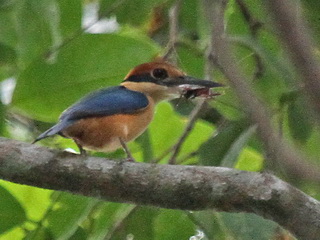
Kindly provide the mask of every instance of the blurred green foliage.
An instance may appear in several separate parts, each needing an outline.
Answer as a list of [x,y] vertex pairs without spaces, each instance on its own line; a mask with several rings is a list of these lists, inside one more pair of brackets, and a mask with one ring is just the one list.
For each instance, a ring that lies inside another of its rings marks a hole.
[[[175,1],[171,0],[99,0],[94,1],[66,0],[0,0],[0,81],[3,81],[1,97],[6,90],[6,78],[14,78],[17,82],[10,105],[0,104],[0,132],[2,136],[30,141],[39,133],[57,121],[59,114],[69,105],[92,90],[119,84],[130,69],[136,65],[149,61],[162,54],[169,39],[168,11]],[[0,181],[0,239],[146,239],[222,239],[261,240],[274,238],[279,227],[274,223],[252,214],[220,213],[212,211],[194,212],[161,209],[109,202]],[[248,76],[247,80],[253,85],[259,97],[267,103],[272,113],[272,121],[281,134],[307,155],[317,158],[320,154],[320,134],[291,63],[279,42],[263,0],[249,0],[245,2],[252,17],[262,24],[255,37],[235,0],[229,0],[226,11],[226,31],[229,35],[235,55],[241,68]],[[262,145],[256,136],[255,127],[250,124],[233,90],[227,87],[224,94],[209,103],[209,107],[217,112],[198,121],[184,143],[176,161],[180,164],[195,164],[211,166],[227,166],[249,171],[263,170],[265,156]],[[138,161],[149,162],[162,156],[160,163],[166,163],[172,154],[164,154],[178,141],[188,122],[188,113],[195,103],[189,102],[174,107],[167,102],[157,105],[155,118],[146,132],[129,146]],[[182,2],[179,20],[179,44],[176,50],[178,64],[185,72],[197,77],[203,77],[206,64],[206,47],[210,40],[210,23],[206,17],[205,1],[186,0]],[[87,33],[82,25],[84,5],[97,3],[97,18],[115,17],[120,27],[111,33]],[[300,7],[311,27],[317,42],[319,38],[319,0],[306,0]],[[59,137],[41,142],[49,147],[75,148],[73,142]],[[314,186],[296,183],[299,187],[319,197],[320,193]],[[215,81],[226,83],[225,78],[218,68],[214,68],[213,75]],[[118,151],[107,156],[122,157],[122,152]]]

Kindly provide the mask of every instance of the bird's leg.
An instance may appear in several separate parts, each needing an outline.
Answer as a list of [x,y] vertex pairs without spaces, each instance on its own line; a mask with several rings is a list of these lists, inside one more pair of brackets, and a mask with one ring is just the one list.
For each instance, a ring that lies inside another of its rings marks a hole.
[[135,162],[135,160],[132,155],[126,143],[120,138],[119,139],[119,140],[124,150],[127,155],[127,159],[128,161],[132,161]]
[[80,145],[76,140],[75,142],[76,144],[79,149],[80,153],[80,155],[86,157],[87,155],[86,149],[85,151],[82,146],[83,145]]

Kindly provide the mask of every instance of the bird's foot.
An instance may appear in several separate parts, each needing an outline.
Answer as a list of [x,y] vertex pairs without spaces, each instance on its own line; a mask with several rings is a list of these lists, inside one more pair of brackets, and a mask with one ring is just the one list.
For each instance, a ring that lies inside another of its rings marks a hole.
[[128,162],[136,162],[136,160],[131,156],[132,157],[128,156],[125,160]]
[[120,164],[122,164],[130,162],[136,162],[136,160],[135,159],[131,157],[126,157],[128,158],[124,158],[120,160]]
[[81,148],[80,151],[80,155],[85,156],[87,156],[88,155],[86,150],[85,150]]

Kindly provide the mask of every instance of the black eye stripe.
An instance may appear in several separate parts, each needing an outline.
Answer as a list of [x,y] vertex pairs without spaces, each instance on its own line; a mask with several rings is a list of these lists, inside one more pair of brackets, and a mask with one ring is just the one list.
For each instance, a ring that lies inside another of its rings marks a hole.
[[153,70],[151,74],[155,79],[159,79],[162,80],[168,77],[168,74],[166,70],[162,68],[157,68]]
[[136,75],[132,75],[123,81],[125,82],[129,81],[130,82],[149,82],[154,83],[160,85],[164,85],[161,83],[163,82],[159,80],[161,79],[156,79],[148,73],[149,74]]

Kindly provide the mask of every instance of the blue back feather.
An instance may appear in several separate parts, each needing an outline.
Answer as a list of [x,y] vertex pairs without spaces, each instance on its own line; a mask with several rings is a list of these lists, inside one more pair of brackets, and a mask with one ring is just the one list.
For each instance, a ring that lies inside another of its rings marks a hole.
[[138,110],[146,107],[149,103],[147,97],[142,93],[130,90],[122,86],[118,86],[109,88],[102,89],[92,93],[81,99],[66,110],[63,113],[60,118],[60,121],[69,120],[77,120],[90,117],[107,116],[117,114],[127,114],[132,113]]
[[108,116],[116,114],[128,114],[133,113],[138,110],[144,108],[148,106],[149,102],[146,96],[142,93],[135,91],[130,90],[122,86],[117,86],[115,87],[107,88],[99,90],[88,95],[78,101],[63,112],[58,123],[48,130],[40,135],[35,141],[35,142],[58,133],[59,133],[71,125],[78,120],[86,118]]

